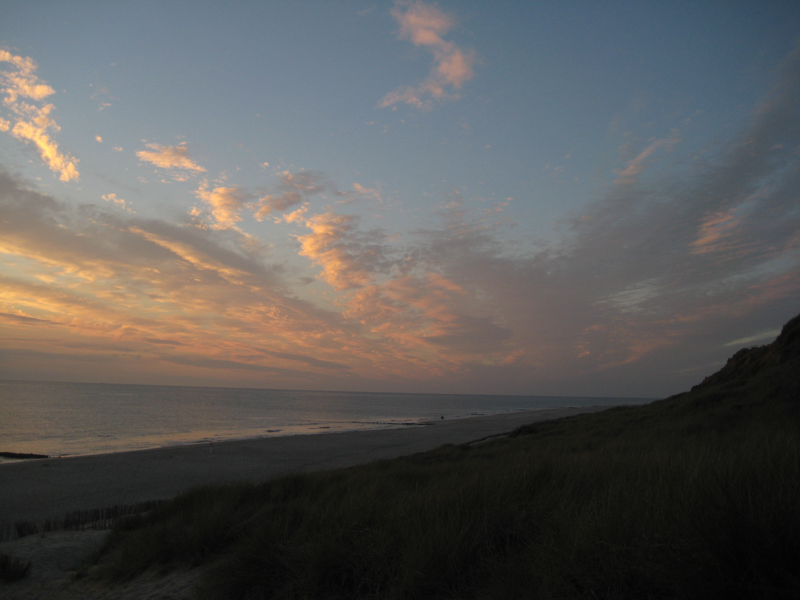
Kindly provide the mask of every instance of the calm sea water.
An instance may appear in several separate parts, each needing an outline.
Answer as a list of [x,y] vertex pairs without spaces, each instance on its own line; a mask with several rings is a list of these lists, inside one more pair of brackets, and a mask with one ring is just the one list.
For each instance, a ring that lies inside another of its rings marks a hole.
[[574,406],[633,404],[646,403],[648,399],[372,393],[300,391],[193,387],[0,381],[0,451],[61,456],[105,453],[222,440],[367,429],[414,426],[443,417],[450,419],[517,411]]

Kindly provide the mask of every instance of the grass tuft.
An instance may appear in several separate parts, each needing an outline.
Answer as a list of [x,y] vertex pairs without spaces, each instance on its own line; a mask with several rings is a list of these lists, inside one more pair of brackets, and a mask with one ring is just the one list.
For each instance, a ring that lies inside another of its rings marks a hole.
[[32,562],[23,563],[20,559],[4,553],[0,553],[0,578],[3,582],[10,583],[26,578],[30,573],[32,566]]

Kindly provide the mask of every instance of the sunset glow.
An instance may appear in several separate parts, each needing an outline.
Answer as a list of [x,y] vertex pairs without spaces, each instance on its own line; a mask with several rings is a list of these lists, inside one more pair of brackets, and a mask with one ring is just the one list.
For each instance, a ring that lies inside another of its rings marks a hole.
[[683,390],[719,368],[738,347],[770,342],[800,305],[800,5],[742,3],[725,9],[718,3],[287,2],[215,4],[173,3],[42,3],[11,0],[0,12],[0,344],[0,379],[16,379],[343,390],[561,395],[663,396]]

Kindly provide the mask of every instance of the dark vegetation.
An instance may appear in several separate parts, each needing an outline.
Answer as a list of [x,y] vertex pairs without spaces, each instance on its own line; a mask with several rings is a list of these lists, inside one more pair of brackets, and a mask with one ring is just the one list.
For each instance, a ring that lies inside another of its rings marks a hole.
[[523,427],[505,439],[472,446],[446,446],[424,454],[342,470],[278,478],[259,485],[246,483],[193,490],[147,514],[122,519],[99,555],[98,577],[122,581],[148,569],[163,570],[206,565],[198,596],[217,599],[460,598],[754,599],[800,597],[800,316],[789,322],[773,345],[738,352],[722,370],[688,392],[644,406],[621,408]]
[[32,567],[31,562],[23,563],[20,559],[4,553],[0,553],[0,578],[3,582],[10,583],[24,578],[28,576]]
[[11,540],[34,534],[57,531],[93,529],[108,529],[122,517],[147,512],[164,503],[162,500],[125,505],[117,505],[106,508],[74,511],[55,518],[48,518],[38,521],[24,520],[0,523],[0,542]]

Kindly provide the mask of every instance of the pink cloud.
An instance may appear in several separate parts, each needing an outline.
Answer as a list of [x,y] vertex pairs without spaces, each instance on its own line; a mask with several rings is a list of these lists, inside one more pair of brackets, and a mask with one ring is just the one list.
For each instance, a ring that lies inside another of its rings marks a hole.
[[52,138],[51,132],[56,132],[61,129],[50,115],[55,109],[54,104],[37,105],[23,99],[29,99],[36,102],[56,93],[50,86],[39,81],[35,74],[36,62],[27,57],[16,56],[5,50],[0,50],[0,61],[13,65],[11,70],[0,71],[0,80],[5,97],[3,103],[9,110],[14,122],[13,126],[9,120],[0,117],[0,131],[10,131],[13,136],[20,140],[33,143],[39,150],[41,159],[53,171],[59,173],[60,179],[65,182],[80,178],[77,168],[77,159],[59,150],[57,142]]
[[225,228],[233,226],[242,219],[240,212],[244,207],[250,198],[250,194],[245,190],[239,186],[227,187],[217,187],[212,190],[210,190],[204,185],[195,191],[195,195],[210,207],[212,215],[216,222],[215,226],[221,228]]
[[136,153],[140,160],[144,162],[149,162],[157,167],[165,169],[177,169],[200,172],[204,172],[207,170],[196,163],[190,158],[188,149],[185,145],[171,146],[163,146],[153,143],[147,143],[145,146],[151,150],[141,151]]
[[305,226],[310,229],[311,233],[297,237],[301,245],[300,255],[307,257],[324,269],[319,277],[338,290],[345,290],[364,286],[370,283],[372,276],[363,263],[374,256],[374,251],[352,240],[352,236],[355,231],[354,217],[329,213],[325,213],[305,219]]
[[442,37],[454,26],[454,19],[436,7],[418,1],[409,3],[399,3],[392,9],[391,14],[400,25],[399,38],[410,40],[413,45],[424,48],[432,54],[434,63],[427,78],[420,85],[402,87],[385,95],[378,104],[382,109],[403,102],[422,109],[431,108],[435,101],[457,97],[456,91],[475,76],[473,68],[476,58],[475,52],[464,51],[451,41],[447,41]]
[[[800,287],[800,184],[797,149],[800,138],[800,54],[788,61],[780,83],[748,124],[702,163],[682,162],[679,173],[666,172],[657,141],[621,167],[619,180],[567,224],[563,240],[526,250],[511,243],[495,215],[458,198],[429,218],[424,228],[405,235],[364,229],[363,221],[327,208],[315,215],[311,208],[318,193],[342,197],[323,175],[306,171],[283,174],[272,193],[253,193],[235,186],[202,188],[203,207],[214,226],[201,228],[56,200],[0,170],[0,247],[4,266],[0,278],[0,377],[21,373],[23,357],[40,370],[73,367],[81,361],[95,366],[80,373],[115,373],[120,380],[134,369],[153,380],[328,389],[401,389],[411,391],[599,395],[663,395],[685,389],[718,367],[734,349],[729,345],[772,330],[796,313]],[[299,253],[282,263],[259,251],[237,223],[266,206],[264,215],[297,230],[296,243],[283,249]],[[418,29],[427,49],[444,35],[441,25]],[[319,272],[315,283],[303,266]],[[367,188],[352,188],[369,198]],[[642,178],[648,185],[628,185]]]
[[301,203],[306,199],[314,195],[324,192],[329,187],[320,173],[306,169],[302,169],[293,173],[287,170],[280,173],[280,178],[276,191],[265,195],[258,199],[254,206],[254,216],[257,220],[261,220],[276,213],[283,212]]

